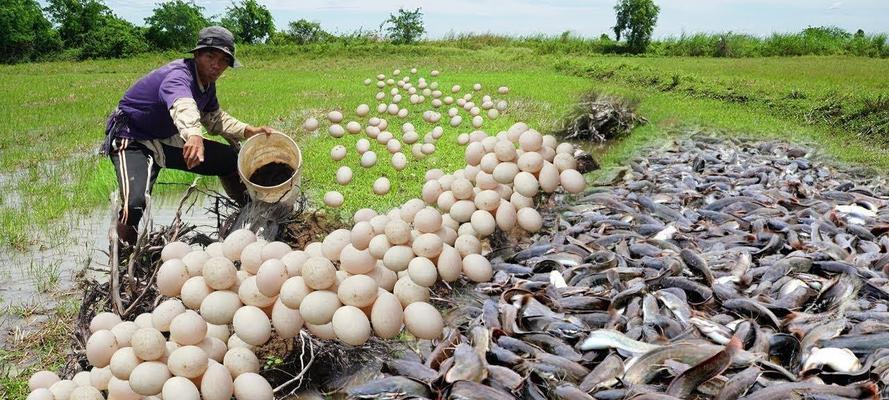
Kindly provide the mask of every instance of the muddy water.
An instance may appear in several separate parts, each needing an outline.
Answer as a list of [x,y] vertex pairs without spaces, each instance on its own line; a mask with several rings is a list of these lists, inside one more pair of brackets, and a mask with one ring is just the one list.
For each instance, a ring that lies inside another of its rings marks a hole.
[[[108,231],[111,223],[110,211],[103,209],[98,209],[89,215],[72,217],[48,230],[52,232],[63,232],[65,239],[51,241],[64,244],[50,247],[36,246],[26,251],[5,250],[0,253],[0,345],[6,343],[7,335],[25,327],[31,322],[43,319],[46,312],[56,307],[59,303],[73,288],[78,277],[84,275],[100,280],[106,279],[108,268]],[[210,197],[198,194],[183,206],[182,219],[185,223],[196,225],[199,231],[212,236],[216,231],[216,218],[206,211],[214,204]],[[172,224],[181,196],[178,194],[161,196],[153,199],[152,218],[155,227]],[[79,301],[79,293],[74,293],[73,298]],[[25,319],[21,319],[24,314],[30,315]]]

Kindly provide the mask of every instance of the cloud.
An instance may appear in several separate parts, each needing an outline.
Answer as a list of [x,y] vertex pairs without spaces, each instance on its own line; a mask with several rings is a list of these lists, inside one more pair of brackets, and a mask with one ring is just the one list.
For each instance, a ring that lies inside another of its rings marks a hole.
[[843,6],[843,2],[841,1],[836,1],[830,5],[828,9],[833,10],[841,8]]

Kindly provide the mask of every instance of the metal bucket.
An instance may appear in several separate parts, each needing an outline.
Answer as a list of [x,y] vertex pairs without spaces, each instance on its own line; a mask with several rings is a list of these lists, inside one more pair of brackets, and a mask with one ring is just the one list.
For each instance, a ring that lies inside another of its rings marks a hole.
[[[251,137],[242,143],[238,156],[238,172],[247,189],[248,193],[253,200],[268,203],[276,203],[293,204],[298,197],[302,159],[301,150],[293,139],[281,132],[275,132],[269,135],[258,134]],[[294,170],[293,175],[284,182],[274,186],[264,186],[253,183],[249,179],[252,174],[261,167],[274,162],[286,164]]]

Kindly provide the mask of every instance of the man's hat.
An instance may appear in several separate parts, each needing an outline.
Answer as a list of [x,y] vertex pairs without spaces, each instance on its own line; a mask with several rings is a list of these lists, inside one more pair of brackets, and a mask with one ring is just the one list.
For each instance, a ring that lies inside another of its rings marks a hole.
[[235,57],[235,46],[233,34],[226,28],[219,26],[211,26],[202,29],[199,33],[199,38],[196,47],[191,50],[192,53],[200,49],[207,48],[215,48],[220,50],[230,56],[230,65],[232,68],[243,66]]

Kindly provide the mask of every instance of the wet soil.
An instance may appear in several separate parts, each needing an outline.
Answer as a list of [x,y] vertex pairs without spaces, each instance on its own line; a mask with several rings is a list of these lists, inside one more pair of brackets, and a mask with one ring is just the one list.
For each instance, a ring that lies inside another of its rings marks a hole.
[[253,184],[269,187],[276,186],[285,182],[292,177],[294,173],[294,169],[290,166],[288,164],[275,162],[264,165],[252,173],[249,179]]

